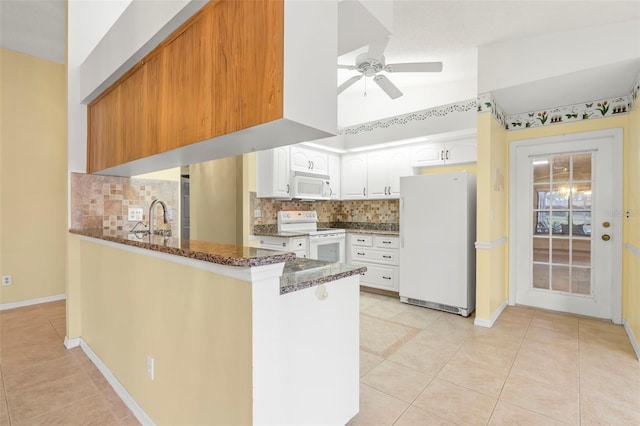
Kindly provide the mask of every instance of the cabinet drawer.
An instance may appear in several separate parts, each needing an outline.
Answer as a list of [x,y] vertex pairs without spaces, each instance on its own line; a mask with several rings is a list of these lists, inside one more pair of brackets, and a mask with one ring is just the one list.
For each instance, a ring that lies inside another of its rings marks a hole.
[[366,263],[353,262],[353,264],[367,267],[367,271],[361,274],[361,285],[397,291],[398,289],[398,267],[387,267],[383,266],[366,264]]
[[368,248],[360,247],[351,247],[351,257],[352,261],[358,261],[380,263],[392,265],[398,265],[398,252],[393,250],[386,251],[384,250],[377,250]]
[[393,248],[397,249],[399,246],[399,238],[394,236],[375,236],[374,239],[374,245],[375,247],[384,248]]
[[290,249],[295,251],[302,250],[306,250],[307,244],[307,238],[303,237],[299,238],[292,238],[291,241],[291,247]]
[[369,247],[372,246],[373,239],[371,235],[369,235],[351,234],[351,244],[354,246],[365,246]]

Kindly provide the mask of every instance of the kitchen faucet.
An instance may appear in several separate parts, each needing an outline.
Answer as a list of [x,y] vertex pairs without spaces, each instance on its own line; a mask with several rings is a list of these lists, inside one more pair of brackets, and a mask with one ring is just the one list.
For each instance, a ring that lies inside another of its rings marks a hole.
[[154,209],[157,204],[161,204],[163,211],[163,219],[165,224],[169,223],[168,216],[167,208],[166,204],[162,201],[156,198],[151,204],[149,210],[149,234],[152,235],[154,234]]

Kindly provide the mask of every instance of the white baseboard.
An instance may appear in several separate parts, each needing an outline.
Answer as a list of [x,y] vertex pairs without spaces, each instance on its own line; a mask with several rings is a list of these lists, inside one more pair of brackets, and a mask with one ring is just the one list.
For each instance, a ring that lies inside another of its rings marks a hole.
[[634,335],[632,330],[627,321],[623,319],[623,324],[626,332],[629,338],[633,348],[639,361],[640,361],[640,346]]
[[132,412],[139,422],[143,425],[155,426],[155,424],[149,415],[147,415],[142,408],[102,361],[82,338],[77,338],[83,351],[99,370],[117,394]]
[[45,303],[62,300],[66,299],[66,294],[58,294],[60,295],[49,296],[40,298],[25,300],[23,301],[0,304],[0,311],[5,310],[23,307],[29,306],[37,304]]
[[507,300],[505,300],[501,305],[493,314],[490,320],[488,320],[477,318],[474,319],[474,325],[482,327],[491,328],[495,323],[507,305]]
[[77,347],[81,345],[81,339],[79,338],[74,338],[70,339],[66,336],[65,335],[64,344],[66,348],[67,349],[71,349]]

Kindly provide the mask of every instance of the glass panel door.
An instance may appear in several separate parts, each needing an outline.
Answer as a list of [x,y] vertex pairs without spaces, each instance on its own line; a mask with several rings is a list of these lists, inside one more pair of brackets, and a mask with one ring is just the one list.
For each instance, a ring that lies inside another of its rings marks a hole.
[[531,240],[532,259],[531,270],[531,287],[541,291],[558,292],[575,295],[593,296],[591,267],[592,261],[591,241],[592,153],[575,153],[536,157],[531,158],[532,187],[533,185]]

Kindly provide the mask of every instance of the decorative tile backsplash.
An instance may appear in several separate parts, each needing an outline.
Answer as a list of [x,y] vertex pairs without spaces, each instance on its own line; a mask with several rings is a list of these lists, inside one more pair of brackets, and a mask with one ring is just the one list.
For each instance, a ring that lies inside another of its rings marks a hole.
[[[164,201],[168,208],[173,210],[173,218],[179,218],[177,208],[179,201],[179,182],[159,180],[136,179],[121,177],[104,176],[78,173],[71,173],[71,228],[76,229],[99,228],[110,231],[115,235],[117,231],[130,230],[137,222],[127,220],[129,207],[143,208],[143,221],[148,224],[148,210],[152,201],[158,199]],[[169,224],[163,224],[162,217],[162,209],[158,206],[155,210],[155,219],[156,229],[171,229],[172,235],[179,235],[178,221],[174,220]]]
[[257,198],[254,191],[250,195],[251,213],[260,210],[262,217],[255,218],[252,213],[250,227],[257,232],[276,232],[277,212],[281,210],[315,210],[318,215],[319,227],[339,227],[349,229],[361,229],[398,230],[399,216],[399,200],[395,199],[385,200],[356,200],[334,201],[317,201],[311,202],[301,201],[278,200],[266,198]]

